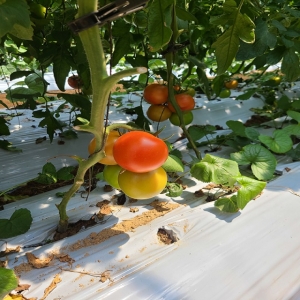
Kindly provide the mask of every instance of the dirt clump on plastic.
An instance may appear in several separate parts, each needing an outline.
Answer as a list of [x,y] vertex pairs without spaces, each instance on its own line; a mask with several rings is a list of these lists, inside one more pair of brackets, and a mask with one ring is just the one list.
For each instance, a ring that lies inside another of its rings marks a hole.
[[[156,200],[149,204],[154,207],[148,211],[143,213],[128,220],[125,220],[109,228],[106,228],[98,233],[94,232],[89,235],[85,239],[79,240],[75,243],[67,247],[67,251],[75,251],[82,248],[91,246],[99,244],[114,236],[126,233],[132,231],[141,226],[145,225],[149,223],[155,219],[164,215],[181,206],[180,204],[169,202],[161,202]],[[61,250],[64,251],[64,249]]]
[[158,231],[157,235],[160,242],[164,244],[169,245],[173,243],[174,243],[174,241],[167,231],[165,229],[161,228]]

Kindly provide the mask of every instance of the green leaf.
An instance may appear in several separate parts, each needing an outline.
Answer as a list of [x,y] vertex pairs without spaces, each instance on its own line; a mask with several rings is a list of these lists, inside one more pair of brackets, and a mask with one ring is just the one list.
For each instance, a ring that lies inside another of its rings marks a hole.
[[237,197],[238,196],[234,195],[230,197],[226,197],[218,199],[214,202],[214,206],[221,210],[221,211],[229,213],[236,213],[239,209],[237,205]]
[[236,100],[247,100],[249,99],[256,93],[257,89],[257,88],[253,89],[249,89],[243,94],[238,95],[236,98]]
[[182,185],[175,183],[167,183],[167,189],[168,193],[166,195],[170,197],[177,197],[181,195],[183,190]]
[[253,44],[242,42],[241,41],[240,47],[236,56],[237,61],[238,60],[248,60],[264,54],[264,53],[268,48],[268,47],[272,48],[276,45],[277,39],[275,35],[269,32],[267,22],[260,18],[256,21],[255,36],[256,38],[254,43]]
[[10,131],[8,126],[7,123],[7,122],[4,118],[0,117],[0,136],[3,135],[10,135]]
[[228,69],[237,53],[239,46],[239,38],[237,30],[237,28],[233,26],[231,26],[225,33],[218,38],[216,42],[213,43],[211,47],[215,50],[218,68],[217,75],[220,75],[226,72],[227,68]]
[[60,180],[70,180],[74,178],[74,175],[70,172],[73,172],[75,168],[73,167],[75,166],[67,166],[69,167],[64,167],[57,171],[57,179]]
[[266,186],[266,182],[257,181],[257,180],[248,177],[242,176],[235,178],[238,183],[239,183],[240,187],[240,188],[237,193],[237,206],[241,209],[242,209],[246,206],[249,201],[253,199],[260,194],[265,187]]
[[31,214],[29,210],[24,208],[23,208],[16,210],[9,219],[0,219],[0,238],[2,239],[6,239],[12,237],[14,237],[27,232],[28,231],[30,227],[32,222],[32,218]]
[[118,38],[116,42],[114,51],[112,56],[111,63],[112,67],[116,66],[119,62],[121,58],[123,58],[126,54],[130,53],[131,48],[130,47],[130,36],[127,36],[131,33],[127,33],[126,35]]
[[18,279],[13,270],[8,269],[4,268],[0,268],[0,299],[2,299],[10,292],[15,289],[18,285]]
[[53,72],[56,83],[60,91],[65,91],[65,84],[66,78],[67,78],[70,71],[70,66],[66,59],[66,56],[64,51],[61,51],[56,54],[53,59]]
[[288,151],[292,148],[293,144],[292,139],[288,136],[284,130],[275,130],[273,133],[273,137],[262,135],[259,136],[259,140],[264,144],[271,150],[276,153],[284,153]]
[[45,164],[42,169],[42,173],[48,173],[53,175],[56,176],[56,169],[54,165],[51,163],[49,162]]
[[14,24],[13,28],[9,31],[10,34],[15,36],[16,37],[20,39],[27,40],[32,40],[33,35],[34,31],[33,32],[33,28],[30,24],[28,27],[25,27],[19,24]]
[[236,121],[230,120],[226,122],[226,125],[237,135],[243,137],[247,137],[245,133],[245,131],[246,127],[244,126],[242,122],[238,121]]
[[287,115],[291,117],[291,118],[295,120],[300,124],[300,113],[295,111],[290,111],[292,110],[288,111],[287,110]]
[[245,133],[246,137],[253,141],[258,140],[258,138],[260,134],[257,130],[251,127],[246,127],[245,129]]
[[194,142],[200,139],[206,135],[214,133],[214,132],[216,129],[214,126],[210,125],[198,126],[200,125],[193,125],[188,128],[188,131],[190,135]]
[[160,50],[164,46],[169,43],[172,35],[172,30],[167,26],[169,25],[167,21],[171,16],[171,10],[167,10],[168,6],[172,5],[174,0],[163,0],[165,1],[158,0],[154,0],[149,7],[148,18],[148,27],[149,43],[149,47],[150,51],[154,52]]
[[[29,8],[25,0],[8,0],[4,1],[0,1],[0,18],[1,22],[0,31],[0,38],[4,36],[7,32],[13,31],[19,28],[15,27],[13,27],[17,24],[28,29],[31,28],[31,24],[30,17]],[[27,37],[29,36],[24,36]]]
[[[12,145],[12,143],[6,140],[0,140],[0,148],[8,151],[17,152],[22,152],[22,149],[16,147]],[[1,125],[0,127],[0,133],[1,131]]]
[[173,155],[169,155],[166,161],[162,166],[166,172],[182,172],[184,171],[184,167],[182,161],[178,157]]
[[51,143],[53,140],[54,134],[56,129],[62,130],[61,124],[58,121],[51,113],[46,117],[39,123],[39,127],[43,127],[46,126],[47,130],[47,132],[49,136]]
[[282,63],[281,70],[286,76],[286,80],[289,81],[295,81],[299,78],[300,74],[299,58],[298,56],[292,48],[291,48],[284,52]]
[[235,161],[218,157],[208,154],[203,158],[200,162],[193,165],[190,171],[192,176],[199,180],[203,182],[213,182],[217,184],[225,184],[230,182],[232,177],[240,175],[238,165]]
[[291,135],[300,136],[300,124],[294,124],[283,128],[282,130],[288,135],[291,136]]
[[78,108],[88,111],[86,112],[91,112],[91,103],[90,99],[86,96],[81,94],[74,94],[60,93],[56,95],[58,98],[62,98],[61,97],[71,104],[74,107]]
[[238,35],[241,40],[246,43],[251,43],[255,42],[255,35],[254,31],[255,25],[251,19],[245,14],[238,14],[237,26],[238,28]]
[[6,98],[10,100],[17,99],[25,99],[29,97],[36,97],[41,96],[40,92],[37,91],[29,88],[23,87],[17,87],[12,89],[10,88],[4,91],[8,94],[7,95]]
[[286,153],[286,155],[287,155],[293,159],[293,161],[299,161],[300,159],[300,144],[297,145],[297,146]]
[[25,77],[33,73],[33,71],[18,71],[11,73],[9,77],[9,80],[13,81],[12,80],[20,78],[25,76]]
[[192,14],[188,11],[178,6],[175,7],[176,11],[176,15],[179,19],[187,21],[195,21],[193,22],[198,23],[198,19]]
[[39,75],[35,73],[31,73],[33,74],[29,74],[25,79],[25,82],[30,89],[35,91],[39,93],[41,95],[43,95],[46,90],[45,85],[46,87],[46,84],[42,77],[42,76]]
[[242,151],[230,154],[231,159],[235,160],[239,165],[251,165],[252,173],[260,180],[268,180],[272,178],[277,164],[277,162],[275,158],[270,151],[261,145],[257,144],[251,144],[243,147]]

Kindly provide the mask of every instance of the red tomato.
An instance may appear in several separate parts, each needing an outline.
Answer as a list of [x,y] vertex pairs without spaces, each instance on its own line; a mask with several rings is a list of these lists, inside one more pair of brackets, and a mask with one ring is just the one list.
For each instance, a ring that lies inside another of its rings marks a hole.
[[168,88],[166,85],[156,84],[149,84],[144,90],[144,95],[143,93],[144,98],[148,103],[153,104],[162,104],[168,101]]
[[160,139],[156,137],[149,133],[141,131],[132,131],[124,134],[119,138],[116,141],[113,146],[113,153],[115,161],[123,168],[130,171],[138,173],[142,173],[151,171],[160,167],[166,160],[168,156],[168,149],[165,143]]
[[68,77],[67,81],[70,87],[74,88],[75,89],[80,89],[82,86],[83,85],[81,80],[79,76],[77,75],[73,75],[69,77]]
[[[175,94],[175,99],[181,110],[182,111],[188,111],[192,110],[195,106],[195,101],[193,97],[187,94],[177,94],[176,96]],[[168,102],[168,108],[169,108],[171,112],[175,112],[175,109],[171,103],[172,102]]]
[[170,117],[172,113],[167,106],[163,105],[150,105],[150,106],[147,111],[147,115],[150,120],[157,122],[161,122],[166,120]]
[[118,179],[119,185],[122,191],[128,196],[135,199],[147,199],[155,196],[162,192],[166,185],[167,181],[167,175],[165,171],[162,167],[158,167],[160,168],[144,173],[137,173],[126,171],[120,173]]
[[[117,164],[114,158],[113,153],[113,145],[115,142],[120,136],[119,132],[115,131],[111,131],[108,136],[106,142],[104,150],[106,155],[104,158],[99,161],[99,163],[101,163],[105,165],[115,165]],[[90,142],[88,146],[88,151],[90,155],[94,153],[96,145],[96,142],[94,137]]]

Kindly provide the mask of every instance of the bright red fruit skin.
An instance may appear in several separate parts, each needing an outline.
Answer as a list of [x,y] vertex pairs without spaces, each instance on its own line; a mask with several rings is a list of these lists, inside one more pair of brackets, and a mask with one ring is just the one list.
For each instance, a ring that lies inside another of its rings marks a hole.
[[124,134],[115,141],[113,148],[113,155],[116,162],[124,169],[133,172],[138,173],[142,173],[151,171],[160,167],[166,160],[168,156],[168,149],[165,143],[160,139],[156,137],[149,133],[141,131],[132,131]]

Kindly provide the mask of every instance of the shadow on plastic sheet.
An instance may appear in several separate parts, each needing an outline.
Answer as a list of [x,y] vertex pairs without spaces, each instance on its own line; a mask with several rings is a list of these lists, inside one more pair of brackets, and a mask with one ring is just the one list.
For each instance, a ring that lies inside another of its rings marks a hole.
[[217,218],[220,220],[224,221],[228,223],[231,223],[233,220],[241,215],[241,213],[239,212],[233,214],[231,213],[227,213],[221,212],[218,208],[212,207],[208,207],[210,208],[206,208],[203,210],[213,214]]

